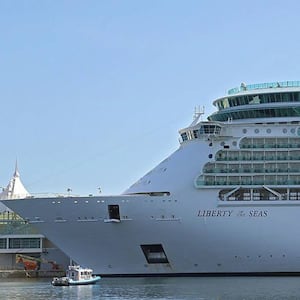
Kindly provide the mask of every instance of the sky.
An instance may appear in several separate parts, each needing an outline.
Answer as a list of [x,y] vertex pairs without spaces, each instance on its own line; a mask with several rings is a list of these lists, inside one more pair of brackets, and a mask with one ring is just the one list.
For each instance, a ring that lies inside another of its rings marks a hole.
[[98,194],[100,187],[103,194],[120,194],[179,147],[178,130],[192,123],[194,108],[198,106],[205,108],[205,118],[216,110],[211,102],[242,82],[247,84],[300,79],[299,1],[255,0],[250,1],[178,0],[82,0],[0,0],[0,89],[1,117],[0,186],[6,186],[14,171],[16,159],[23,183],[31,194],[48,193],[66,193],[69,187],[75,195]]

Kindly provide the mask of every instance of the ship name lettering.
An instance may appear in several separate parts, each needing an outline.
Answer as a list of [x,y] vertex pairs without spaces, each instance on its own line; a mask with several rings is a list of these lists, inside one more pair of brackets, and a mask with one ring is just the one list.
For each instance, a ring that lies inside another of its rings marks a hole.
[[249,216],[252,217],[267,217],[268,213],[268,211],[264,210],[252,210],[249,212]]
[[198,217],[230,217],[232,215],[233,211],[234,210],[199,210],[198,213]]

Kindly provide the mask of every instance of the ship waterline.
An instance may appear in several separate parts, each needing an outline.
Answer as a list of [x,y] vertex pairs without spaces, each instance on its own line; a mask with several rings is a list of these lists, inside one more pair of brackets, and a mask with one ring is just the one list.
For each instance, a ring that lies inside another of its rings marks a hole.
[[242,84],[240,88],[233,89],[225,96],[214,101],[218,111],[208,117],[208,121],[200,121],[201,112],[196,113],[193,123],[180,131],[180,148],[120,195],[116,196],[36,198],[5,200],[4,204],[35,226],[48,238],[76,262],[93,268],[96,274],[107,275],[150,275],[249,274],[270,273],[277,274],[300,273],[300,240],[297,233],[300,222],[300,83],[295,81],[250,85]]

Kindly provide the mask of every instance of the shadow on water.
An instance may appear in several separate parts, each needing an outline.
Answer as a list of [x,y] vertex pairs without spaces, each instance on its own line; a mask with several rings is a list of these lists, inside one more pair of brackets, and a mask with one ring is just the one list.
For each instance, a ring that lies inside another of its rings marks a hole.
[[172,278],[165,277],[161,278],[104,278],[96,285],[83,286],[53,287],[49,280],[35,280],[31,279],[23,280],[8,280],[2,279],[0,282],[0,295],[1,299],[20,299],[24,300],[39,299],[115,299],[121,300],[130,299],[139,299],[143,300],[154,299],[192,299],[215,300],[267,300],[300,299],[300,277],[218,277]]

